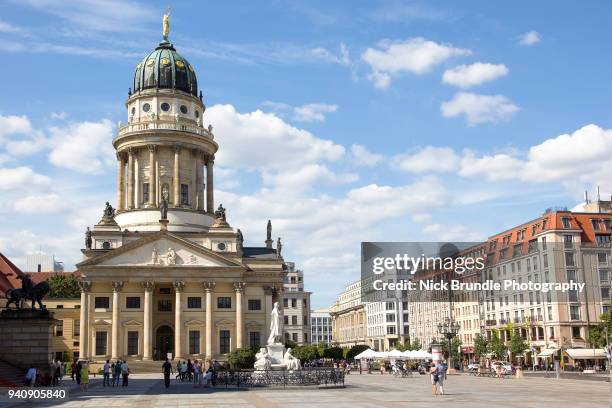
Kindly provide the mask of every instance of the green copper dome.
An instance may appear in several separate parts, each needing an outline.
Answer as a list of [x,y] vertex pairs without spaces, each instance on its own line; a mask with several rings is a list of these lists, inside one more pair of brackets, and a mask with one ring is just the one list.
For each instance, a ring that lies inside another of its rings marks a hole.
[[133,84],[134,92],[155,88],[162,89],[173,89],[189,93],[197,97],[198,90],[195,72],[191,64],[177,52],[171,43],[165,40],[157,46],[155,50],[145,57],[136,67]]

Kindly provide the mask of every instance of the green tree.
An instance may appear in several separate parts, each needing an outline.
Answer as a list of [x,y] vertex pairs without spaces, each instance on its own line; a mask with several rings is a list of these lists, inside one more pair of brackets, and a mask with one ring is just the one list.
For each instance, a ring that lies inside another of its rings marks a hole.
[[253,368],[255,361],[255,350],[247,347],[248,348],[242,348],[236,349],[232,351],[228,354],[228,361],[233,369],[248,369]]
[[513,330],[510,339],[508,343],[508,349],[511,353],[513,361],[515,360],[525,352],[525,350],[529,349],[529,346],[525,339],[521,336],[519,330]]
[[297,343],[291,340],[287,339],[284,344],[285,348],[291,348],[293,349],[297,347],[298,345]]
[[[451,344],[452,352],[452,358],[456,360],[458,360],[460,356],[460,351],[459,351],[462,344],[462,342],[458,337],[454,337],[452,340]],[[447,356],[448,358],[448,346],[449,344],[447,339],[446,338],[442,344],[442,350],[446,358]]]
[[[591,327],[589,330],[589,340],[591,344],[591,347],[598,348],[606,347],[612,339],[612,310],[601,314],[600,316],[601,322],[596,326]],[[607,340],[606,338],[606,331],[607,332]],[[608,342],[606,344],[606,339]],[[612,305],[609,306],[612,308]]]
[[306,344],[308,345],[298,346],[292,349],[292,355],[302,361],[302,363],[316,359],[319,357],[319,352],[317,346],[310,344]]
[[47,280],[50,287],[50,291],[49,298],[80,298],[80,293],[79,280],[75,277],[71,275],[60,274],[56,274]]
[[343,349],[339,347],[332,347],[324,350],[323,355],[324,358],[334,359],[335,360],[339,360],[343,358]]
[[410,342],[409,347],[407,350],[419,350],[423,347],[422,346],[421,342],[417,339],[414,339],[416,340]]
[[348,352],[346,356],[347,360],[352,360],[356,357],[355,356],[370,348],[366,345],[354,345]]
[[488,352],[494,354],[497,359],[503,360],[505,355],[506,347],[500,339],[498,330],[492,330],[492,334],[491,339],[488,345]]
[[480,334],[476,335],[474,350],[475,354],[482,358],[484,358],[486,355],[488,351],[488,342],[486,338]]

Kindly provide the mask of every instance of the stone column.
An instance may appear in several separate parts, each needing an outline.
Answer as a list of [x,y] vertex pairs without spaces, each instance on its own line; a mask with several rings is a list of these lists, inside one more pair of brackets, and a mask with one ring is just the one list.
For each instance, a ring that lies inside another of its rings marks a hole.
[[180,207],[181,203],[180,198],[180,171],[179,173],[180,165],[180,146],[175,144],[174,149],[174,163],[173,186],[173,202],[175,207]]
[[154,282],[149,281],[143,282],[144,292],[144,315],[143,322],[144,320],[143,331],[143,360],[152,360],[152,299],[153,292],[154,286]]
[[157,186],[156,163],[156,145],[148,145],[149,151],[150,152],[149,159],[150,172],[149,173],[149,200],[148,204],[152,207],[155,207],[157,204]]
[[88,346],[89,332],[89,298],[88,293],[91,288],[91,282],[87,281],[80,281],[79,283],[81,290],[80,320],[79,351],[79,359],[85,359],[89,354]]
[[198,152],[197,159],[196,157],[197,167],[196,182],[197,190],[196,188],[197,194],[197,210],[204,211],[205,207],[204,200],[204,183],[203,160],[203,156],[201,152]]
[[204,282],[204,289],[206,296],[206,332],[205,337],[206,343],[205,356],[208,361],[212,358],[212,329],[213,331],[212,322],[212,311],[213,305],[212,298],[212,294],[215,286],[215,282]]
[[267,342],[268,337],[270,336],[271,314],[273,307],[273,297],[274,289],[268,286],[264,287],[265,299],[265,335],[263,341]]
[[134,209],[135,181],[134,156],[134,151],[132,148],[128,148],[128,182],[127,197],[127,201],[128,209]]
[[120,327],[119,323],[120,301],[120,292],[124,282],[116,281],[111,283],[113,291],[112,318],[111,358],[115,360],[119,358],[119,344],[120,338],[119,333]]
[[234,282],[234,287],[236,295],[236,348],[242,348],[244,344],[243,333],[244,328],[243,309],[243,295],[245,286],[245,282]]
[[119,211],[125,210],[125,161],[123,153],[117,153],[117,162],[118,166],[117,173],[117,206]]
[[214,213],[214,202],[213,179],[213,170],[214,158],[209,156],[206,163],[207,171],[207,180],[206,187],[207,195],[206,199],[207,203],[206,204],[207,211],[210,215]]
[[175,294],[175,342],[174,358],[182,358],[182,338],[181,340],[182,332],[182,294],[184,290],[185,283],[181,281],[174,282]]

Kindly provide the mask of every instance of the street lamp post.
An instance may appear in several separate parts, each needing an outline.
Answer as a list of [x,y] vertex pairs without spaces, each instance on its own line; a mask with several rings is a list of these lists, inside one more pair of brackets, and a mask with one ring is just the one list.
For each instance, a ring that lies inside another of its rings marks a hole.
[[454,321],[449,318],[445,318],[445,320],[438,324],[438,332],[448,340],[448,350],[449,354],[447,363],[449,371],[454,369],[452,358],[452,339],[458,334],[460,327],[458,323]]

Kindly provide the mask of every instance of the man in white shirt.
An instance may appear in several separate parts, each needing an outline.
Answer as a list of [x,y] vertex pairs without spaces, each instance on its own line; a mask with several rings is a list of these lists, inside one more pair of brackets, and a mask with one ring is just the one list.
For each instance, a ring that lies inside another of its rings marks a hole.
[[107,359],[103,367],[103,386],[110,386],[110,361],[108,360]]
[[30,367],[27,372],[25,378],[26,382],[26,386],[29,386],[34,387],[36,382],[37,372],[36,368],[32,367]]
[[122,386],[127,387],[128,385],[129,367],[127,363],[127,361],[123,361],[122,366],[121,364],[122,380]]

